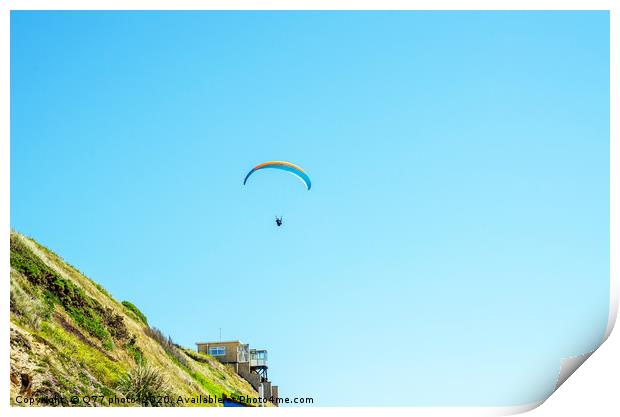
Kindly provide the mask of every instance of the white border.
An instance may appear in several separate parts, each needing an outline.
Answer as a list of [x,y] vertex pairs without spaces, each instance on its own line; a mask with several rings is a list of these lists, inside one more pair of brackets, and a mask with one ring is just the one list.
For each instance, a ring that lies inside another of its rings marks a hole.
[[620,86],[618,82],[618,72],[620,68],[618,64],[618,57],[620,18],[620,10],[615,2],[616,8],[610,10],[610,307],[607,327],[605,337],[605,341],[609,337],[615,325],[618,313],[619,275],[620,271],[618,260],[614,255],[619,254],[620,223],[618,217],[618,211],[620,207],[620,176],[617,169],[620,165],[620,149],[618,123],[620,93]]
[[[10,192],[10,118],[9,114],[10,98],[9,50],[10,46],[10,10],[150,10],[346,10],[350,9],[365,10],[610,10],[610,168],[610,308],[605,340],[610,336],[616,320],[618,309],[618,262],[614,255],[618,253],[619,222],[617,216],[619,206],[619,175],[616,169],[619,165],[620,149],[618,141],[618,121],[620,92],[617,81],[618,31],[618,8],[613,0],[543,0],[499,1],[485,0],[469,1],[447,0],[430,1],[414,0],[385,0],[380,2],[343,0],[303,0],[294,2],[278,0],[253,1],[249,0],[214,1],[182,0],[175,1],[165,0],[93,0],[88,2],[75,0],[0,0],[0,56],[6,59],[0,67],[0,91],[4,93],[0,99],[0,131],[2,140],[0,146],[0,188],[3,198],[0,210],[3,220],[0,232],[6,238],[0,240],[0,260],[8,278],[9,264],[8,236],[10,228],[9,202]],[[543,402],[513,407],[463,407],[361,408],[282,408],[270,411],[276,413],[293,413],[297,415],[313,415],[317,412],[333,412],[360,415],[376,415],[377,411],[394,415],[422,415],[426,416],[463,415],[504,415],[524,412],[537,407]],[[0,361],[0,387],[0,410],[7,409],[7,414],[15,415],[36,413],[42,411],[28,408],[8,408],[9,382],[9,321],[4,319],[0,321],[0,330],[4,336],[1,348],[5,353],[4,360]],[[123,415],[127,412],[142,414],[180,412],[187,414],[199,413],[203,416],[207,409],[153,409],[133,408],[123,410]],[[617,397],[609,391],[608,399],[611,405],[600,409],[596,415],[615,415],[620,409]],[[46,408],[44,413],[55,415],[74,412],[110,412],[103,409],[88,411],[84,409]],[[4,315],[9,312],[9,280],[5,279],[0,308]],[[227,414],[265,412],[260,409],[218,409],[207,411]],[[603,384],[598,373],[588,386],[610,387],[618,384],[612,383],[612,375],[606,373],[607,384]],[[606,353],[606,360],[618,368],[617,352],[620,341],[615,337],[613,354]],[[569,400],[565,400],[562,415],[576,415],[571,403],[579,396],[575,393]],[[544,406],[534,413],[546,413]],[[593,356],[598,357],[599,353],[595,352]],[[564,385],[575,386],[569,382]],[[610,352],[601,347],[601,351]],[[613,377],[617,380],[617,372]]]
[[614,0],[517,0],[387,0],[382,1],[364,0],[306,0],[290,1],[282,0],[181,0],[92,0],[88,1],[70,0],[7,0],[3,8],[14,10],[613,10]]

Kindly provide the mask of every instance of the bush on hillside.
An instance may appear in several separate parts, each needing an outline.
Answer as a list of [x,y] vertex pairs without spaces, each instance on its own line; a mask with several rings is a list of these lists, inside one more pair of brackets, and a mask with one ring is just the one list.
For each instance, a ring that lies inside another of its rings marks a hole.
[[161,398],[170,395],[170,388],[165,378],[158,369],[148,365],[138,365],[120,379],[117,389],[126,396],[135,399],[138,404],[145,406],[170,406],[175,403],[162,403]]
[[158,329],[154,327],[147,327],[144,331],[147,335],[159,343],[167,354],[176,361],[184,367],[189,368],[189,364],[185,356],[181,352],[179,348],[174,343],[170,337],[166,338],[162,332]]
[[122,301],[122,305],[135,315],[137,318],[145,324],[148,325],[148,321],[146,316],[132,303],[128,301]]

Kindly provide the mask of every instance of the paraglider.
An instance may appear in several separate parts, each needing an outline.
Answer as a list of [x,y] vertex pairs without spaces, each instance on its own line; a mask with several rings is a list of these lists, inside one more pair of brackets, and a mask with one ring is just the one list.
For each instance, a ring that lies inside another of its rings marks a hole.
[[[302,181],[308,191],[311,187],[311,181],[309,177],[303,169],[296,165],[292,163],[285,161],[268,161],[257,165],[250,170],[245,177],[243,184],[245,185],[252,174],[259,170],[271,168],[272,169],[276,169],[288,172],[292,174]],[[277,227],[283,226],[283,221],[281,215],[279,218],[277,215],[275,220]]]
[[308,191],[311,187],[311,181],[309,177],[303,169],[296,165],[289,162],[283,161],[269,161],[257,165],[250,170],[246,176],[243,183],[245,185],[251,175],[255,172],[259,170],[271,168],[272,169],[277,169],[289,172],[299,178],[305,185]]

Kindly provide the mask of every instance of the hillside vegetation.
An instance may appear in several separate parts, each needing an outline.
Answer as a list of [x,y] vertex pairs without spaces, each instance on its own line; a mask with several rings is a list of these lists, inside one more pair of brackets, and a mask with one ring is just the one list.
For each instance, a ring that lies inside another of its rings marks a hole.
[[[158,329],[150,327],[146,316],[130,301],[118,302],[102,287],[88,278],[55,254],[31,239],[12,231],[10,241],[10,405],[23,405],[24,398],[33,399],[26,405],[102,406],[133,406],[137,405],[160,406],[222,406],[216,402],[209,402],[203,399],[226,396],[232,398],[258,396],[248,382],[210,356],[178,346]],[[46,399],[59,399],[60,403],[45,403]],[[94,401],[82,401],[85,396],[95,397]]]

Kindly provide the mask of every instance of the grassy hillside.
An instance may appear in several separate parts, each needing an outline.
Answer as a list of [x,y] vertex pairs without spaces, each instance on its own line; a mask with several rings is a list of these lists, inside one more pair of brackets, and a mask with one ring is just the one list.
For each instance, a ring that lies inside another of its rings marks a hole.
[[[116,398],[129,398],[136,402],[128,405],[177,406],[217,406],[221,404],[187,402],[198,396],[258,397],[257,393],[245,380],[210,356],[176,345],[157,329],[149,327],[147,318],[132,302],[117,302],[104,289],[50,251],[33,240],[11,231],[10,242],[10,396],[12,405],[23,405],[16,401],[16,397],[53,398],[65,398],[68,406],[107,405]],[[87,404],[81,399],[85,396],[104,396]],[[78,404],[71,404],[70,399],[76,396],[80,398]],[[164,396],[172,402],[164,403]],[[178,403],[179,396],[183,397],[184,401]]]

